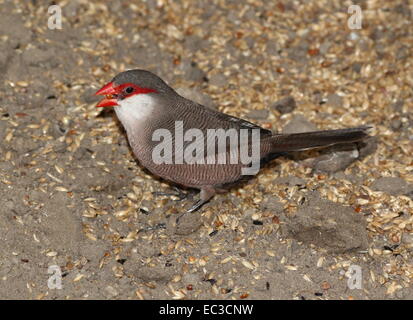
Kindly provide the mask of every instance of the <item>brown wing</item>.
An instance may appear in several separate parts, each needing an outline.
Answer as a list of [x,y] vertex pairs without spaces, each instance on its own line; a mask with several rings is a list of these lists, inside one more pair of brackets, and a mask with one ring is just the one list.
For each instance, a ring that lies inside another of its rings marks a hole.
[[[201,158],[204,164],[197,162],[178,164],[175,163],[166,165],[157,165],[151,162],[151,159],[141,159],[143,154],[152,154],[146,151],[136,155],[148,169],[162,177],[187,186],[220,185],[238,180],[241,176],[241,168],[245,166],[239,162],[236,163],[230,162],[231,152],[238,152],[238,148],[234,148],[230,143],[230,139],[224,140],[225,146],[223,151],[226,160],[225,164],[216,163],[222,153],[219,153],[217,145],[215,151],[210,153],[208,141],[211,132],[207,129],[222,129],[226,131],[233,129],[238,135],[242,129],[248,129],[247,133],[250,134],[253,129],[258,129],[261,137],[268,137],[272,136],[272,132],[248,121],[212,110],[182,98],[177,101],[173,101],[169,106],[164,108],[163,113],[158,114],[156,123],[153,130],[161,128],[166,129],[171,132],[172,136],[170,142],[173,146],[173,152],[175,155],[175,124],[181,121],[183,126],[182,131],[186,132],[191,129],[198,129],[202,134],[202,139],[194,139],[190,141],[184,141],[182,146],[177,145],[178,152],[184,153],[191,144],[194,150],[200,143],[204,151]],[[147,143],[153,149],[160,142],[148,141],[152,135],[151,128],[147,133]],[[211,160],[211,153],[214,159]],[[252,141],[249,137],[248,142]]]

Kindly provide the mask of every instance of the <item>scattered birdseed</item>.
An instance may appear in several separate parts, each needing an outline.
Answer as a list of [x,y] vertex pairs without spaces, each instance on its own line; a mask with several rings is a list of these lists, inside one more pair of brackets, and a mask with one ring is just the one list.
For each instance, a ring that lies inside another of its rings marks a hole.
[[[156,299],[240,299],[260,297],[272,298],[275,291],[287,299],[313,296],[335,299],[354,299],[398,297],[412,285],[413,211],[412,191],[408,186],[413,184],[412,69],[409,54],[412,32],[409,6],[402,0],[384,2],[375,0],[363,3],[363,27],[358,31],[347,29],[348,5],[341,2],[223,1],[191,3],[187,1],[161,1],[122,5],[100,1],[63,2],[63,30],[48,30],[44,15],[49,4],[27,1],[1,2],[2,34],[0,41],[4,80],[0,84],[0,188],[2,195],[0,234],[4,244],[0,264],[14,257],[36,275],[29,284],[24,281],[27,270],[17,268],[3,276],[0,297],[51,299],[102,298],[101,290],[113,298]],[[193,88],[210,97],[219,110],[238,117],[259,112],[267,117],[255,120],[264,127],[279,132],[299,114],[320,130],[363,125],[373,125],[371,132],[379,141],[357,146],[359,158],[340,173],[316,173],[311,160],[319,156],[319,151],[275,159],[247,184],[216,197],[199,212],[202,224],[198,231],[184,236],[175,235],[170,227],[189,202],[153,196],[152,192],[169,190],[171,186],[147,173],[136,163],[112,111],[95,108],[94,92],[119,72],[131,68],[145,68],[154,71],[174,87]],[[334,254],[303,241],[292,243],[283,233],[287,218],[295,215],[313,190],[338,205],[349,206],[367,222],[368,247],[344,254]],[[64,283],[64,290],[39,291],[44,287],[44,266],[52,262],[64,266],[70,260],[71,269],[64,281],[75,275],[76,288]],[[367,290],[348,294],[346,273],[351,265],[361,265]],[[384,177],[400,178],[406,185],[377,190],[378,180]],[[271,106],[287,97],[295,102],[293,109],[285,112]],[[279,178],[295,177],[306,182],[301,186],[276,183]],[[141,275],[140,263],[149,269],[153,279]],[[79,272],[84,266],[93,281],[79,281],[85,276]],[[304,276],[288,278],[298,270],[306,270]],[[22,296],[16,297],[6,284],[11,284]],[[281,280],[275,276],[285,268],[287,276]],[[22,248],[29,264],[18,258]],[[303,285],[311,287],[304,295]],[[158,273],[157,267],[170,270]]]

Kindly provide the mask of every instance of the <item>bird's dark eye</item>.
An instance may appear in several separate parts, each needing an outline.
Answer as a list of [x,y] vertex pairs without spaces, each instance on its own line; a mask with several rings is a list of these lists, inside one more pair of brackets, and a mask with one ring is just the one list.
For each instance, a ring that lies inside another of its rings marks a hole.
[[125,87],[125,91],[124,89],[125,93],[129,94],[133,92],[134,90],[134,88],[132,87],[127,87],[126,89]]

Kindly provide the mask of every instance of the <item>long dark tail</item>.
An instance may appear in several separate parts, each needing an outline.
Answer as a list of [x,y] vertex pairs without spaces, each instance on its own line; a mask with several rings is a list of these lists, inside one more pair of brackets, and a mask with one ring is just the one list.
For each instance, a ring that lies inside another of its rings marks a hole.
[[368,133],[366,132],[372,127],[356,127],[358,128],[353,128],[333,130],[318,131],[301,133],[275,135],[272,137],[273,141],[273,152],[280,152],[297,151],[320,147],[324,147],[336,144],[357,142],[367,137]]

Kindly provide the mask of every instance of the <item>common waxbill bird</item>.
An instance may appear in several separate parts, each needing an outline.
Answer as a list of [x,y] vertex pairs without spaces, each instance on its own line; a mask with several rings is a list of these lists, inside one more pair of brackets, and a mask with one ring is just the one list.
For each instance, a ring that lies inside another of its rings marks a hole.
[[[200,129],[195,132],[201,133],[200,138],[207,144],[207,139],[210,129],[222,129],[239,133],[244,129],[250,131],[254,130],[259,132],[259,158],[262,164],[272,159],[281,153],[328,146],[343,143],[350,143],[359,141],[368,136],[367,131],[370,127],[363,127],[290,134],[278,134],[247,121],[210,109],[181,96],[156,75],[148,71],[136,69],[123,72],[114,77],[111,81],[95,93],[106,97],[97,104],[97,107],[113,107],[120,121],[126,130],[130,146],[140,163],[155,175],[183,186],[200,190],[200,197],[187,212],[195,211],[212,198],[217,191],[224,190],[244,177],[243,169],[248,166],[239,159],[235,162],[228,161],[224,163],[217,161],[208,161],[209,154],[201,154],[204,161],[174,161],[170,163],[160,163],[154,160],[153,153],[156,147],[160,143],[160,139],[154,139],[154,134],[157,129],[166,129],[172,134],[168,142],[172,144],[174,160],[191,142],[186,140],[182,145],[175,141],[178,122],[185,133],[188,129]],[[251,152],[253,140],[250,133],[248,139],[241,142],[236,151],[241,147],[241,143],[247,144],[246,148]],[[228,160],[232,150],[227,144],[224,152]],[[213,151],[218,156],[219,150],[214,147]]]

